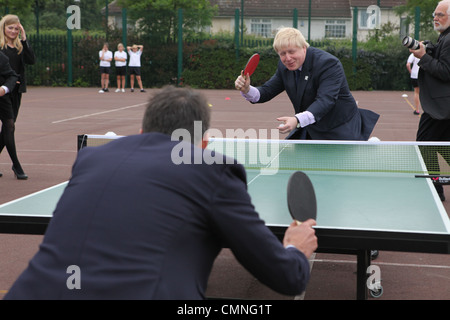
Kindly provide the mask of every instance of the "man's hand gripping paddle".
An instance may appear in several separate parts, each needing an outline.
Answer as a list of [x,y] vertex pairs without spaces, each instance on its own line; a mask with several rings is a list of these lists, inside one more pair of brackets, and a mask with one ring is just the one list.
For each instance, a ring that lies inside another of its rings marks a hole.
[[248,76],[246,75],[250,76],[253,74],[257,67],[260,59],[260,55],[257,53],[256,53],[252,55],[248,61],[244,69],[243,75],[246,77]]
[[298,171],[293,173],[289,179],[287,187],[287,195],[288,207],[291,215],[294,220],[299,224],[309,219],[316,219],[317,213],[317,206],[315,193],[314,188],[308,176],[304,172]]

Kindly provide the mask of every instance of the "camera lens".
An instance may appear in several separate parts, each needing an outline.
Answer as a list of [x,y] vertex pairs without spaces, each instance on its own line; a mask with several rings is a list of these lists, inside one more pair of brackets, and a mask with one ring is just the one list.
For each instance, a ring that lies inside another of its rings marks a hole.
[[420,48],[420,43],[416,40],[408,36],[406,36],[403,38],[402,45],[410,49],[416,50]]

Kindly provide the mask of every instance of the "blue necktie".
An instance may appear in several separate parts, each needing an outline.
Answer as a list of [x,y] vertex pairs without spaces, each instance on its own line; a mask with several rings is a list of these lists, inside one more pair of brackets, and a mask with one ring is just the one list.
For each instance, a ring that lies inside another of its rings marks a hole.
[[297,89],[299,84],[300,70],[295,70],[294,72],[294,76],[296,89]]

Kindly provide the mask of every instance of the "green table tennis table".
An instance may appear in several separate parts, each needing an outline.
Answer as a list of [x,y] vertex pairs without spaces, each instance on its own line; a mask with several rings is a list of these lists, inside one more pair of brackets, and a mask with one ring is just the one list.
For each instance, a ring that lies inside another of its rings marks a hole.
[[[317,224],[315,228],[319,245],[318,252],[353,254],[357,255],[357,283],[356,298],[365,300],[370,292],[367,287],[368,269],[371,263],[370,250],[434,253],[450,254],[450,221],[431,179],[415,177],[421,174],[429,174],[420,149],[426,147],[411,143],[390,143],[310,141],[286,141],[239,139],[216,139],[210,142],[207,150],[215,150],[235,158],[246,166],[248,190],[257,211],[273,233],[281,239],[292,220],[287,207],[287,181],[292,173],[299,170],[304,172],[310,177],[316,193],[317,203]],[[44,234],[58,200],[66,185],[66,182],[10,202],[0,206],[0,233]],[[204,157],[212,156],[207,161],[215,161],[214,155],[206,152]]]

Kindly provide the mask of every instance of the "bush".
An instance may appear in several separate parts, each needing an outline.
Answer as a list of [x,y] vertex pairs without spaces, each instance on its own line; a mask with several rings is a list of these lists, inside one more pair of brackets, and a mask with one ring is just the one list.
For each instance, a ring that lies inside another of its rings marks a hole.
[[183,73],[183,83],[192,87],[199,88],[203,88],[230,89],[234,88],[234,82],[236,78],[244,68],[249,58],[255,53],[260,53],[260,60],[257,71],[252,77],[252,84],[259,85],[268,80],[276,70],[278,60],[278,56],[273,51],[273,49],[267,47],[261,48],[244,48],[240,51],[238,60],[236,57],[236,50],[234,45],[230,42],[226,43],[213,41],[209,41],[202,44],[192,51],[186,60],[185,69]]
[[[217,39],[189,42],[184,42],[181,85],[188,85],[195,88],[218,89],[234,89],[234,81],[253,53],[258,52],[262,57],[256,73],[252,77],[252,85],[261,85],[275,73],[279,58],[271,46],[271,41],[252,40],[247,42],[245,47],[240,48],[238,58],[232,37],[222,37]],[[387,37],[382,40],[370,40],[365,43],[358,43],[357,60],[356,67],[353,63],[351,40],[318,42],[310,44],[329,52],[339,58],[343,65],[351,90],[410,90],[409,75],[405,67],[409,53],[400,43],[399,37]],[[67,40],[65,35],[39,35],[28,36],[37,57],[36,65],[27,66],[27,78],[30,85],[63,86],[67,84],[68,75],[67,56]],[[177,84],[178,68],[178,45],[173,42],[130,34],[127,45],[138,44],[144,45],[144,53],[141,58],[142,81],[145,87],[160,87],[167,84]],[[96,87],[100,86],[99,63],[98,53],[105,41],[103,36],[86,34],[73,36],[72,85]],[[108,39],[111,51],[116,51],[117,44],[122,42],[120,33],[110,33]],[[115,68],[111,67],[110,86],[116,86]]]
[[[256,52],[260,53],[261,60],[257,70],[252,77],[252,84],[256,86],[263,84],[275,73],[279,59],[272,47],[242,48],[237,61],[234,45],[217,42],[208,42],[200,45],[190,53],[183,66],[183,84],[198,88],[209,88],[230,89],[234,88],[234,81],[244,67],[250,56]],[[388,50],[384,52],[368,51],[364,49],[358,50],[355,69],[353,63],[352,49],[347,47],[337,47],[328,45],[322,49],[336,56],[342,63],[351,90],[406,90],[410,88],[409,81],[409,75],[405,67],[407,56],[403,47],[398,50]]]

